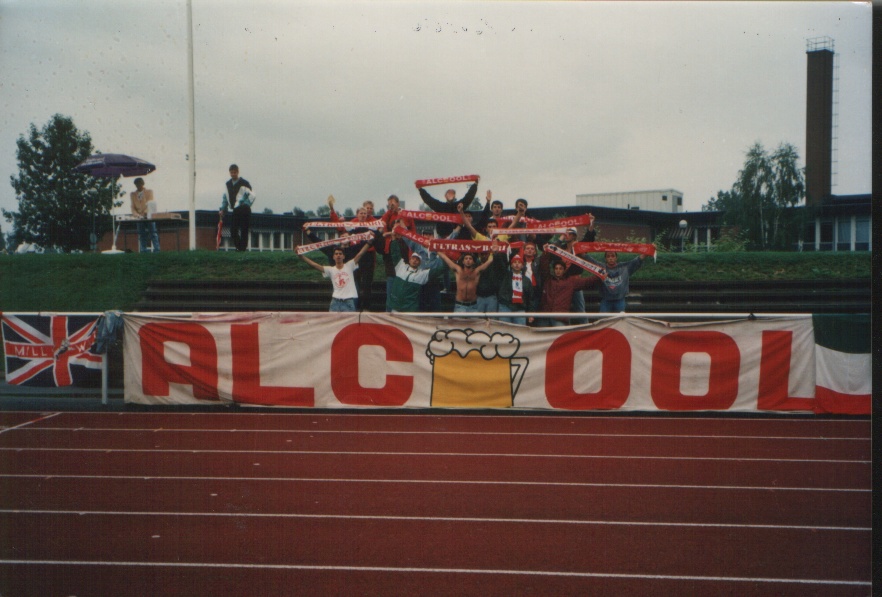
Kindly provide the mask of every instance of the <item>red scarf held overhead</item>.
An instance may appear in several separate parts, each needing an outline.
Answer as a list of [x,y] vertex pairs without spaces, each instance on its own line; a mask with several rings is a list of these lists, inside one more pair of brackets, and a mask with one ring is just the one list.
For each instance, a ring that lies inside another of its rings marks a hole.
[[400,210],[399,213],[401,216],[417,220],[436,222],[440,222],[460,225],[463,223],[462,216],[458,213],[448,213],[428,211]]
[[576,265],[603,280],[607,279],[607,275],[605,269],[572,254],[555,245],[548,245],[548,252],[557,256],[567,262]]
[[374,237],[373,233],[369,232],[365,232],[359,234],[317,242],[311,244],[298,246],[296,250],[297,254],[300,255],[322,248],[334,245],[352,242],[367,241],[372,240]]
[[[432,252],[442,252],[446,253],[453,252],[489,253],[493,251],[494,242],[490,241],[429,238],[419,234],[397,227],[395,232],[418,243]],[[498,251],[508,251],[508,243],[496,242],[495,244]]]
[[573,245],[574,253],[578,254],[598,252],[617,252],[641,254],[654,257],[656,256],[656,247],[651,244],[629,243],[605,242],[578,242]]
[[343,228],[347,229],[358,228],[383,229],[386,225],[380,220],[368,220],[361,222],[357,221],[343,222],[309,222],[309,226],[312,228],[316,227],[321,228]]
[[469,182],[474,182],[478,180],[479,176],[477,175],[463,175],[459,176],[439,178],[421,179],[415,181],[416,188],[421,188],[427,186],[431,186],[445,184]]

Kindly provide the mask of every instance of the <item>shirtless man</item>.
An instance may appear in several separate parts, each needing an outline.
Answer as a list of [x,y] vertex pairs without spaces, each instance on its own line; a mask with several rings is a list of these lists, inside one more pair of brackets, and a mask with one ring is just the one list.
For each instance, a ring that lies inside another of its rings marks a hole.
[[477,286],[482,272],[492,264],[493,256],[489,255],[486,261],[476,267],[474,254],[466,253],[461,258],[462,265],[455,262],[443,253],[439,253],[441,258],[456,275],[456,298],[453,312],[478,312],[477,299]]

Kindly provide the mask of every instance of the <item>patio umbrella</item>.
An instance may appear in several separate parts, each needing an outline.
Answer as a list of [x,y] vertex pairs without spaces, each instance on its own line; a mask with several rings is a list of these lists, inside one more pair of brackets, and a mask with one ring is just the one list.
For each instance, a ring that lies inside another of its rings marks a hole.
[[122,176],[127,177],[145,175],[155,170],[156,166],[142,159],[120,154],[95,154],[74,167],[74,171],[101,177],[113,177]]
[[[128,177],[145,175],[155,170],[156,166],[142,159],[122,154],[94,154],[74,167],[74,171],[99,177],[116,177],[121,176]],[[120,253],[116,248],[116,239],[119,228],[114,228],[113,248],[105,253]],[[93,210],[93,229],[90,240],[93,245],[97,240],[94,219],[95,215]]]

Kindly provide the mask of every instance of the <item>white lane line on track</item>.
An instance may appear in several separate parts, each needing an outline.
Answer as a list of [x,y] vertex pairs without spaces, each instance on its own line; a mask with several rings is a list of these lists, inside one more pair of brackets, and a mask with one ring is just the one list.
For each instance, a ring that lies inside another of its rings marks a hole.
[[55,413],[50,413],[38,418],[28,421],[22,423],[11,427],[0,428],[0,434],[10,431],[24,429],[33,424],[38,423],[42,421],[50,419],[61,414],[61,412],[53,412]]
[[129,480],[196,481],[275,482],[310,483],[353,483],[404,484],[474,485],[532,486],[565,487],[617,488],[627,488],[707,490],[788,491],[849,493],[871,493],[871,488],[834,488],[812,487],[704,485],[618,483],[580,482],[528,481],[470,480],[410,479],[368,479],[281,477],[229,477],[207,476],[202,477],[184,476],[140,475],[75,475],[53,474],[0,474],[0,478],[29,478],[46,480],[55,479]]
[[0,509],[0,514],[96,516],[165,516],[172,517],[265,518],[400,521],[487,523],[500,523],[602,526],[673,527],[766,529],[785,530],[870,532],[872,527],[826,526],[810,525],[715,523],[700,523],[649,521],[623,521],[509,518],[456,517],[440,516],[345,515],[325,514],[290,513],[199,512],[122,511]]
[[[852,418],[841,418],[837,416],[826,418],[808,413],[802,414],[784,414],[764,416],[756,411],[730,411],[727,416],[704,416],[710,411],[699,411],[697,416],[640,416],[644,411],[618,411],[619,414],[605,415],[600,411],[585,411],[583,416],[574,416],[563,411],[554,411],[560,414],[540,414],[539,410],[522,410],[512,415],[512,409],[499,409],[507,414],[489,414],[455,413],[446,408],[441,412],[426,409],[399,407],[397,413],[380,413],[370,407],[362,408],[359,413],[345,412],[337,409],[311,410],[307,412],[284,412],[259,406],[260,411],[198,412],[182,412],[174,413],[155,411],[131,411],[95,412],[69,411],[64,414],[76,416],[132,417],[147,416],[196,417],[258,417],[338,419],[368,417],[374,419],[412,417],[424,418],[429,417],[440,420],[451,419],[476,419],[525,420],[547,419],[558,421],[624,420],[681,421],[718,421],[758,423],[834,423],[838,425],[855,422],[869,427],[870,416],[856,416]],[[31,411],[4,411],[11,413],[26,413]]]
[[531,570],[481,569],[366,566],[271,564],[217,563],[181,562],[99,561],[53,560],[5,560],[0,560],[0,565],[39,565],[117,567],[146,567],[244,569],[349,572],[455,574],[564,577],[587,578],[603,578],[641,580],[664,580],[701,582],[735,582],[846,586],[871,586],[871,582],[865,581],[838,579],[822,579],[712,576],[610,573],[598,572]]
[[193,454],[233,454],[319,456],[405,456],[412,457],[525,458],[584,459],[597,460],[602,459],[700,461],[749,462],[852,464],[870,464],[872,460],[836,459],[801,459],[733,457],[618,455],[511,453],[427,452],[353,451],[287,450],[235,450],[139,448],[78,448],[18,447],[0,447],[0,452],[71,452],[102,453],[170,453]]
[[24,428],[28,431],[108,432],[194,433],[212,433],[297,434],[400,435],[420,435],[504,436],[521,437],[568,437],[633,438],[696,439],[779,440],[818,441],[858,441],[869,442],[871,437],[775,436],[741,435],[683,434],[596,433],[548,432],[448,431],[418,431],[385,430],[317,429],[262,429],[146,428],[60,427],[46,427],[44,428]]

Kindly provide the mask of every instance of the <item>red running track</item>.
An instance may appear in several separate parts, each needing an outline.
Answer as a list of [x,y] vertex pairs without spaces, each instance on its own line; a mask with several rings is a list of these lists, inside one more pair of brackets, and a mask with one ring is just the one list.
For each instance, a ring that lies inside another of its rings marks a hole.
[[504,415],[323,413],[0,413],[0,595],[418,595],[871,595],[871,428],[869,419]]

